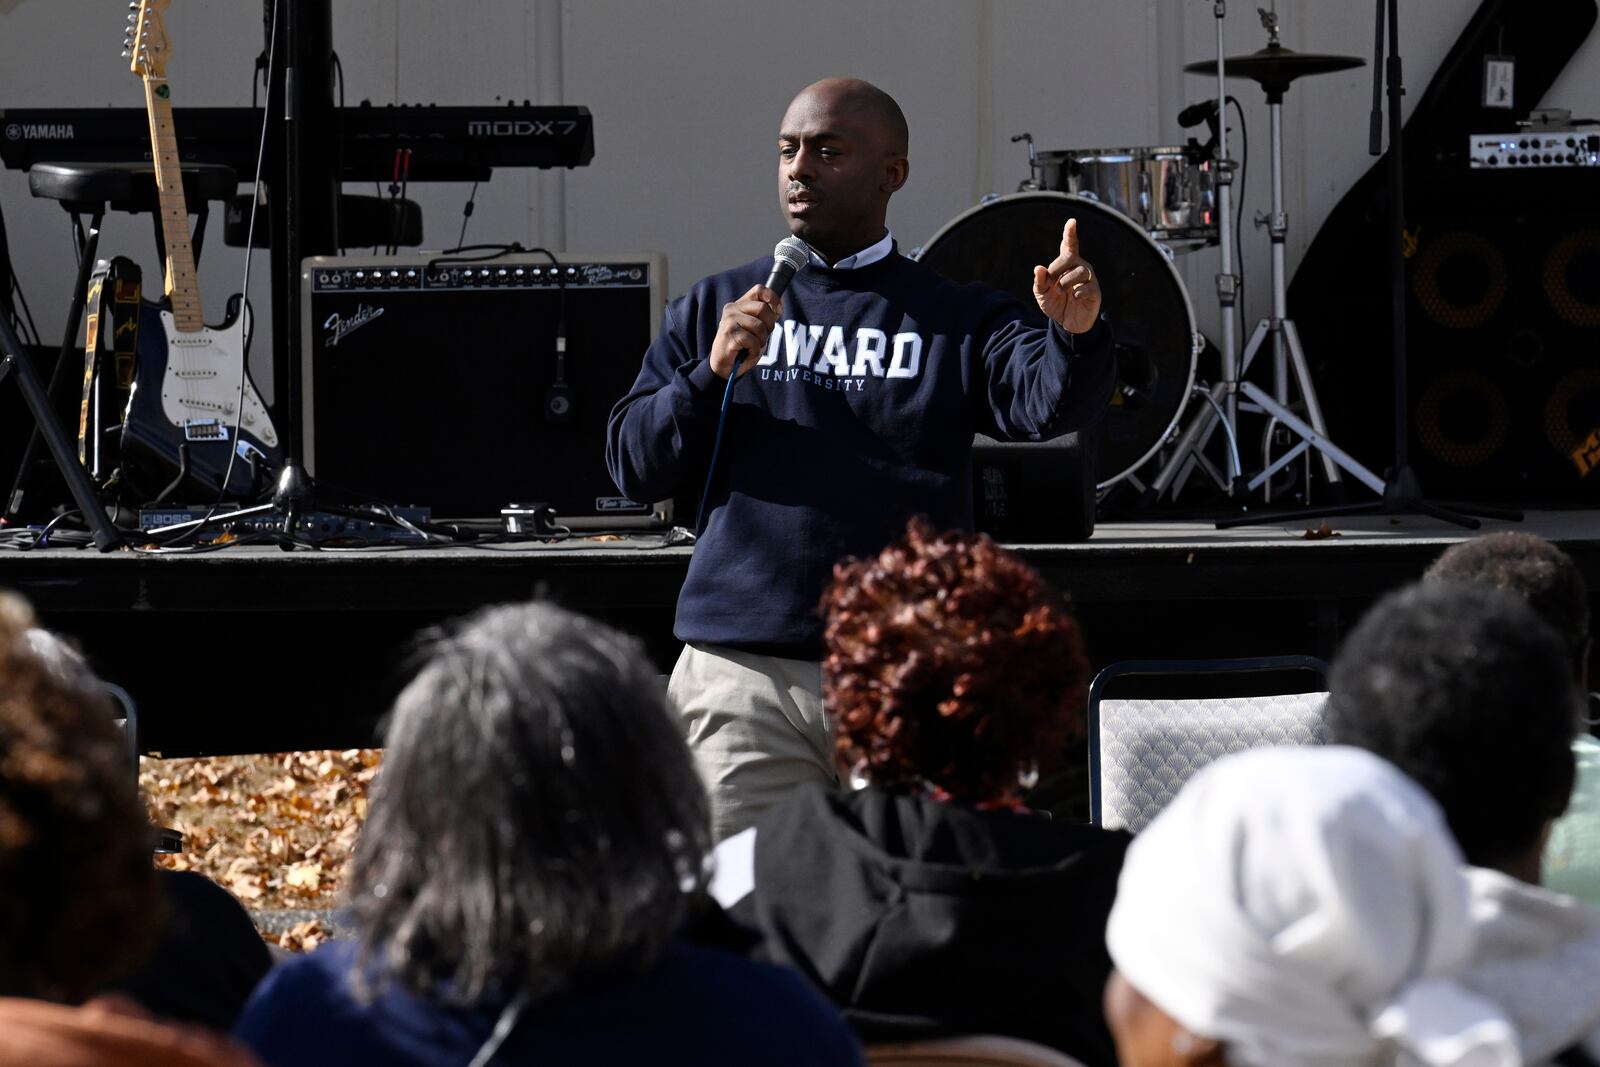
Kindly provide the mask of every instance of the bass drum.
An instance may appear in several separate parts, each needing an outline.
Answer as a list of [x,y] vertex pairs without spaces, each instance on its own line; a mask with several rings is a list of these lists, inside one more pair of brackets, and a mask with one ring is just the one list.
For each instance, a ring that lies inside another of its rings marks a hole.
[[1134,221],[1112,208],[1065,193],[1040,191],[1007,195],[979,204],[941,228],[916,257],[954,282],[983,282],[1017,296],[1043,324],[1032,294],[1032,267],[1055,259],[1066,220],[1076,217],[1082,255],[1092,264],[1103,293],[1103,309],[1111,320],[1117,364],[1117,386],[1109,408],[1093,427],[1096,483],[1101,490],[1130,475],[1152,457],[1176,428],[1192,389],[1202,339],[1196,331],[1192,306],[1183,284],[1168,257]]

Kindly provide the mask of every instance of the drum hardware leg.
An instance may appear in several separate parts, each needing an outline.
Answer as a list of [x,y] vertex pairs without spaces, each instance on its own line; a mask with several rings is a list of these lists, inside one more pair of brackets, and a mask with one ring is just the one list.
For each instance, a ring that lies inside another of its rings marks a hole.
[[1196,391],[1207,404],[1212,407],[1219,421],[1213,425],[1220,425],[1226,435],[1231,463],[1231,476],[1227,483],[1231,487],[1233,480],[1239,478],[1243,474],[1235,424],[1230,424],[1223,416],[1223,412],[1212,392],[1197,387]]
[[[1233,448],[1231,456],[1235,464],[1235,478],[1218,481],[1231,497],[1237,483],[1237,448],[1238,390],[1241,374],[1235,328],[1238,279],[1234,272],[1232,177],[1233,164],[1228,155],[1227,121],[1219,121],[1215,185],[1218,219],[1220,268],[1215,280],[1221,317],[1221,380],[1203,393],[1209,407],[1201,409],[1186,425],[1173,454],[1155,478],[1145,497],[1155,503],[1170,489],[1181,470],[1186,480],[1203,448],[1218,421],[1222,424]],[[1224,22],[1226,15],[1226,0],[1215,0],[1213,7],[1217,56],[1216,75],[1217,114],[1224,117],[1227,99],[1225,61]],[[1208,470],[1216,481],[1213,467]]]
[[1290,449],[1248,481],[1247,490],[1252,491],[1265,486],[1268,491],[1264,496],[1264,500],[1270,496],[1270,479],[1309,451],[1310,445],[1307,440],[1301,439]]
[[[1253,493],[1264,485],[1270,491],[1272,476],[1289,466],[1293,462],[1310,452],[1310,442],[1303,439],[1266,467],[1262,467],[1261,473],[1252,478],[1246,487]],[[1262,499],[1267,499],[1267,494],[1262,494]]]
[[[1262,471],[1271,470],[1275,473],[1278,468],[1273,462],[1273,448],[1274,440],[1281,425],[1275,417],[1269,417],[1263,428],[1260,450],[1261,461],[1265,466]],[[1262,490],[1262,503],[1272,503],[1273,487],[1269,474],[1264,478],[1259,474],[1248,481],[1247,488],[1252,492],[1259,486]]]
[[[1171,455],[1161,468],[1145,495],[1147,504],[1156,504],[1170,488],[1174,496],[1183,487],[1177,484],[1179,477],[1186,483],[1196,459],[1201,456],[1202,434],[1208,439],[1220,416],[1218,412],[1208,407],[1197,410],[1186,424],[1176,441]],[[1218,401],[1225,386],[1220,383],[1207,389],[1197,385],[1212,402]],[[1226,482],[1218,481],[1218,487],[1226,490]]]
[[1259,406],[1298,435],[1311,447],[1315,448],[1373,491],[1381,494],[1384,490],[1384,482],[1312,426],[1278,403],[1252,382],[1242,382],[1239,389]]
[[[1173,499],[1182,491],[1194,471],[1194,458],[1206,449],[1217,426],[1218,412],[1203,407],[1194,415],[1177,441],[1175,451],[1152,484],[1154,492],[1153,503],[1170,488]],[[1257,325],[1244,351],[1239,370],[1240,375],[1248,372],[1266,336],[1268,324],[1264,321]],[[1224,419],[1235,442],[1234,452],[1237,456],[1236,436],[1237,409],[1232,420]],[[1221,391],[1228,386],[1226,381],[1213,385],[1207,395],[1220,400]],[[1220,490],[1229,491],[1229,483],[1214,478]],[[1224,334],[1231,333],[1224,318]]]
[[[1275,490],[1271,476],[1287,469],[1294,459],[1306,453],[1308,447],[1303,439],[1296,439],[1291,429],[1274,416],[1268,419],[1263,430],[1261,448],[1263,472],[1249,481],[1247,489],[1252,492],[1258,487],[1263,487],[1263,501],[1270,503],[1275,493],[1281,493],[1295,484],[1295,478],[1292,471],[1289,478],[1282,480],[1282,487]],[[1286,448],[1284,455],[1274,460],[1275,451],[1280,447]],[[1304,477],[1309,478],[1311,466],[1308,455]],[[1309,495],[1309,483],[1303,482],[1307,495]],[[1242,410],[1248,406],[1241,404]]]
[[[1326,437],[1328,430],[1295,326],[1287,315],[1285,252],[1288,224],[1284,204],[1282,168],[1283,149],[1282,118],[1283,95],[1281,91],[1269,91],[1269,151],[1271,170],[1271,211],[1268,217],[1272,256],[1271,260],[1273,297],[1271,329],[1273,336],[1276,396],[1280,404],[1287,404],[1289,395],[1288,383],[1291,362],[1296,390],[1304,402],[1310,423],[1318,433]],[[1339,486],[1341,477],[1338,465],[1323,455],[1323,469],[1331,486]]]
[[[1211,481],[1218,489],[1225,491],[1238,480],[1232,479],[1223,471],[1219,470],[1209,457],[1203,452],[1194,452],[1189,455],[1170,489],[1170,498],[1175,501],[1182,495],[1191,477],[1197,471]],[[1154,497],[1150,490],[1146,490],[1145,503],[1154,504]]]
[[[1180,493],[1197,465],[1202,469],[1219,489],[1230,494],[1242,475],[1242,466],[1234,425],[1225,418],[1221,397],[1225,382],[1208,387],[1197,383],[1191,391],[1208,406],[1198,411],[1177,439],[1173,453],[1146,494],[1147,501],[1154,504],[1169,487],[1174,498]],[[1229,472],[1221,473],[1204,455],[1204,449],[1211,436],[1220,425],[1223,429],[1228,445]],[[1171,475],[1164,486],[1160,478]]]
[[[1383,483],[1332,443],[1296,329],[1287,315],[1286,294],[1287,283],[1284,250],[1288,227],[1283,201],[1282,155],[1282,88],[1272,88],[1267,91],[1270,123],[1271,211],[1256,221],[1268,227],[1271,243],[1272,314],[1258,323],[1246,351],[1246,365],[1269,337],[1271,342],[1273,392],[1271,396],[1253,386],[1242,389],[1272,417],[1268,433],[1278,424],[1286,425],[1319,453],[1329,484],[1337,489],[1342,483],[1341,468],[1381,494]],[[1289,413],[1291,375],[1295,392],[1303,403],[1310,424]],[[1266,486],[1264,501],[1271,502],[1271,475],[1252,477],[1248,487]],[[1274,474],[1283,464],[1272,461],[1269,447],[1263,457]],[[1311,436],[1298,428],[1305,425]]]

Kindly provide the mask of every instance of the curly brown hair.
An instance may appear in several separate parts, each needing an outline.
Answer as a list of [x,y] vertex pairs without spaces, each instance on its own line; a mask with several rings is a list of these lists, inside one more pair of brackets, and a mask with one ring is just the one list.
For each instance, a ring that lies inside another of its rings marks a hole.
[[1031,762],[1045,770],[1060,760],[1069,741],[1080,735],[1089,667],[1079,628],[1063,600],[1033,569],[983,535],[937,532],[921,518],[912,520],[905,536],[873,558],[840,562],[821,604],[825,615],[823,697],[836,731],[836,760],[875,785],[899,792],[934,785],[955,799],[977,803],[1014,796],[1020,771]]
[[127,750],[104,698],[53,672],[31,649],[26,634],[35,621],[25,602],[0,590],[0,995],[77,1003],[136,966],[151,945],[159,916],[158,889],[151,854],[151,833],[127,760]]

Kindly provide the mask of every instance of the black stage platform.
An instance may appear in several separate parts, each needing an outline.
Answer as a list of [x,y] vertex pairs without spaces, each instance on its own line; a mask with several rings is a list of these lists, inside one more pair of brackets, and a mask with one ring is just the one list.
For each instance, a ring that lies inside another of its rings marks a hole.
[[[101,673],[131,689],[140,701],[144,747],[168,755],[351,746],[371,742],[375,723],[395,690],[412,636],[418,629],[487,604],[540,595],[601,617],[641,637],[664,672],[677,654],[671,631],[673,605],[691,550],[640,535],[624,539],[425,549],[296,550],[242,546],[192,556],[58,549],[0,552],[0,584],[27,595],[48,625],[78,637]],[[1097,666],[1125,658],[1307,653],[1329,657],[1341,636],[1378,595],[1416,576],[1445,546],[1471,534],[1424,518],[1348,520],[1333,538],[1307,538],[1307,524],[1224,531],[1189,522],[1109,523],[1086,544],[1014,546],[1075,602]],[[1524,529],[1562,543],[1600,592],[1600,511],[1531,512],[1521,525],[1486,523],[1485,529]]]

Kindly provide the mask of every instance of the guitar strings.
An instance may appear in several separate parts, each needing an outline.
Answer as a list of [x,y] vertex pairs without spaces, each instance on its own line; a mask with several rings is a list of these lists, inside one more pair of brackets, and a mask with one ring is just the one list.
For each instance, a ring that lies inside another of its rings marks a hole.
[[[245,396],[249,380],[248,363],[253,333],[249,299],[249,286],[254,248],[254,237],[258,211],[267,136],[270,124],[270,106],[264,106],[246,237],[243,277],[239,313],[242,317],[242,351],[230,439],[229,458],[216,496],[199,522],[160,545],[166,548],[174,547],[195,536],[211,521],[226,498],[234,470],[239,457],[239,433],[243,417]],[[266,95],[270,105],[273,64],[278,34],[278,0],[272,0],[271,23],[267,52]]]

